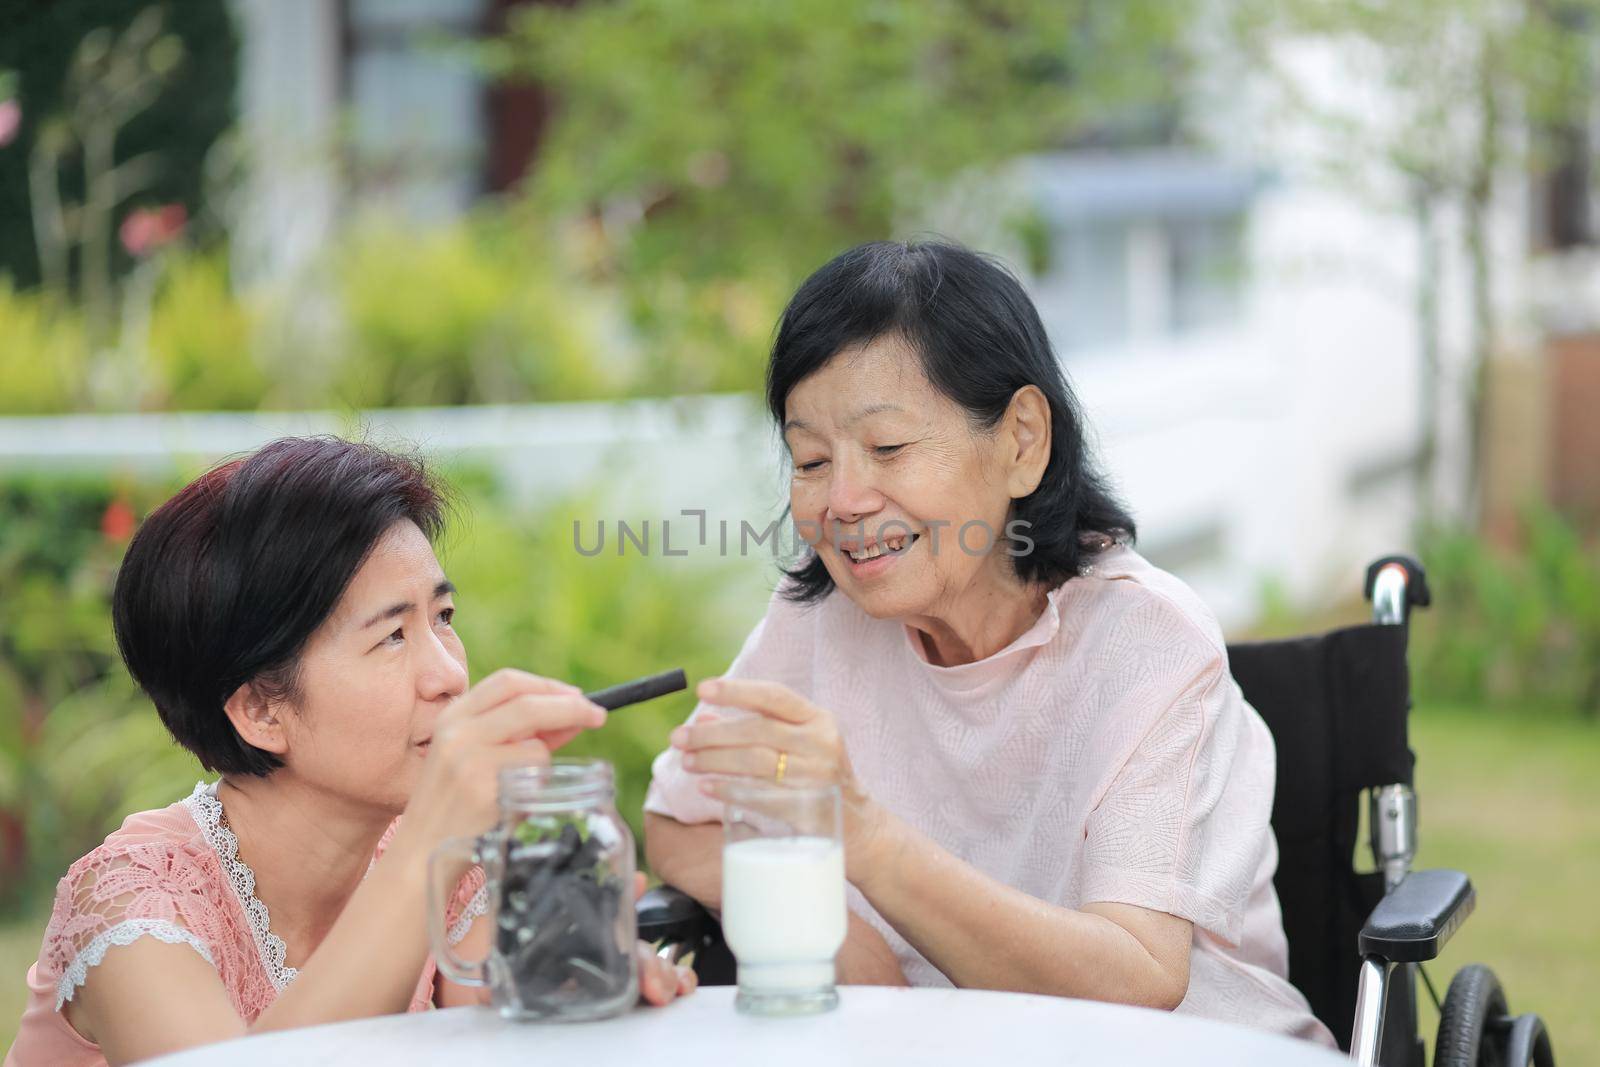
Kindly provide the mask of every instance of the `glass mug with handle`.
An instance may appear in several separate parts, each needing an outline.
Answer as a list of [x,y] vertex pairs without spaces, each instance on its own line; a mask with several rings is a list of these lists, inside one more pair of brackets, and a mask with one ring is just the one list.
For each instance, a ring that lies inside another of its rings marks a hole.
[[[639,997],[634,950],[636,923],[633,902],[634,844],[631,832],[616,810],[612,766],[603,760],[556,759],[551,765],[505,768],[499,774],[500,819],[495,828],[477,838],[450,838],[435,848],[429,862],[429,934],[440,973],[461,985],[489,987],[494,1004],[505,1018],[521,1020],[577,1020],[609,1017],[628,1010]],[[492,940],[487,957],[476,962],[460,958],[445,926],[447,905],[463,872],[473,864],[483,867]]]
[[737,962],[739,1011],[764,1015],[795,1015],[827,1011],[837,1006],[835,957],[845,939],[847,926],[841,800],[837,785],[791,781],[783,783],[732,780],[725,782],[722,917],[723,935]]

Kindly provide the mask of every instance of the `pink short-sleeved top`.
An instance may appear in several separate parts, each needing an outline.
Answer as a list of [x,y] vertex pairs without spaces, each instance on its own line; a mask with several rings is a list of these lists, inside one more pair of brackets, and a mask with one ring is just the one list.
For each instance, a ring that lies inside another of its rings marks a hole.
[[[775,596],[727,674],[783,683],[835,714],[858,780],[878,802],[949,851],[999,881],[1061,907],[1115,901],[1178,915],[1194,923],[1189,988],[1180,1011],[1334,1045],[1332,1037],[1287,978],[1287,946],[1273,884],[1278,854],[1269,821],[1275,783],[1275,752],[1270,734],[1229,674],[1224,641],[1214,618],[1189,588],[1124,545],[1102,552],[1084,574],[1048,592],[1047,605],[1032,627],[1003,650],[975,663],[943,668],[927,662],[917,633],[899,622],[873,619],[838,591],[807,607]],[[702,794],[674,748],[657,756],[645,809],[689,823],[720,819],[720,804]],[[951,984],[850,887],[851,906],[884,935],[913,985]]]
[[[238,856],[238,842],[227,826],[214,784],[198,783],[190,796],[166,808],[133,814],[104,843],[74,863],[59,884],[38,961],[27,971],[28,999],[16,1038],[3,1067],[102,1067],[106,1062],[98,1046],[77,1034],[61,1011],[109,949],[147,937],[188,946],[215,968],[242,1020],[254,1021],[297,976],[297,969],[285,965],[286,944],[272,932],[267,907],[254,895],[255,875]],[[475,870],[462,880],[448,915],[450,943],[461,941],[475,917],[488,910],[481,871]],[[408,1011],[431,1008],[436,967],[430,955],[415,988]],[[373,858],[374,863],[396,831],[397,819],[381,839]]]

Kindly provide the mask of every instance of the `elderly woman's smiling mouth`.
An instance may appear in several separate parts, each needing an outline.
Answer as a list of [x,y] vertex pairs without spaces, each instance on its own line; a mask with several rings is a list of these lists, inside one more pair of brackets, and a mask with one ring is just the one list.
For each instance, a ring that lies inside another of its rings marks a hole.
[[835,549],[849,559],[850,574],[857,579],[866,579],[880,576],[913,547],[921,538],[920,534],[897,533],[891,536],[837,542]]

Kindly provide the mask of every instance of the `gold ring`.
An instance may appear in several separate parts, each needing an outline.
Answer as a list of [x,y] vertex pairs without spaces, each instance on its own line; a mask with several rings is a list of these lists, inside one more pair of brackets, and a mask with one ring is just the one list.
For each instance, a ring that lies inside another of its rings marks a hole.
[[777,766],[775,773],[775,782],[782,783],[786,773],[788,754],[784,751],[780,750],[778,754]]

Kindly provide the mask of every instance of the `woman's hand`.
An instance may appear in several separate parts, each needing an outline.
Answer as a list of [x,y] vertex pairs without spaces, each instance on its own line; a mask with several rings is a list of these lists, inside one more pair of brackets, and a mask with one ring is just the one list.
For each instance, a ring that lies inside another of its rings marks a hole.
[[600,706],[584,698],[576,686],[508,668],[490,675],[453,702],[437,717],[418,782],[406,809],[400,832],[427,850],[446,837],[481,833],[495,823],[498,806],[498,771],[507,766],[548,764],[551,754],[585,729],[603,725],[607,715]]
[[[658,956],[648,943],[639,940],[635,946],[635,955],[641,999],[647,1003],[657,1006],[668,1004],[677,997],[691,993],[697,988],[698,977],[691,967],[675,965]],[[644,874],[636,872],[634,877],[635,899],[640,898],[646,890],[646,880]]]
[[673,731],[670,742],[683,753],[683,765],[687,771],[708,776],[699,783],[703,793],[723,800],[723,781],[717,776],[778,781],[781,760],[783,780],[821,781],[838,785],[843,800],[847,873],[854,879],[857,873],[878,862],[888,847],[892,823],[857,781],[833,715],[779,683],[720,678],[701,682],[696,695],[705,703],[748,710],[757,714],[729,717],[707,713]]
[[635,951],[641,1000],[656,1007],[666,1005],[678,997],[692,993],[697,987],[698,981],[697,976],[691,967],[675,965],[659,957],[649,944],[641,941],[636,943]]

